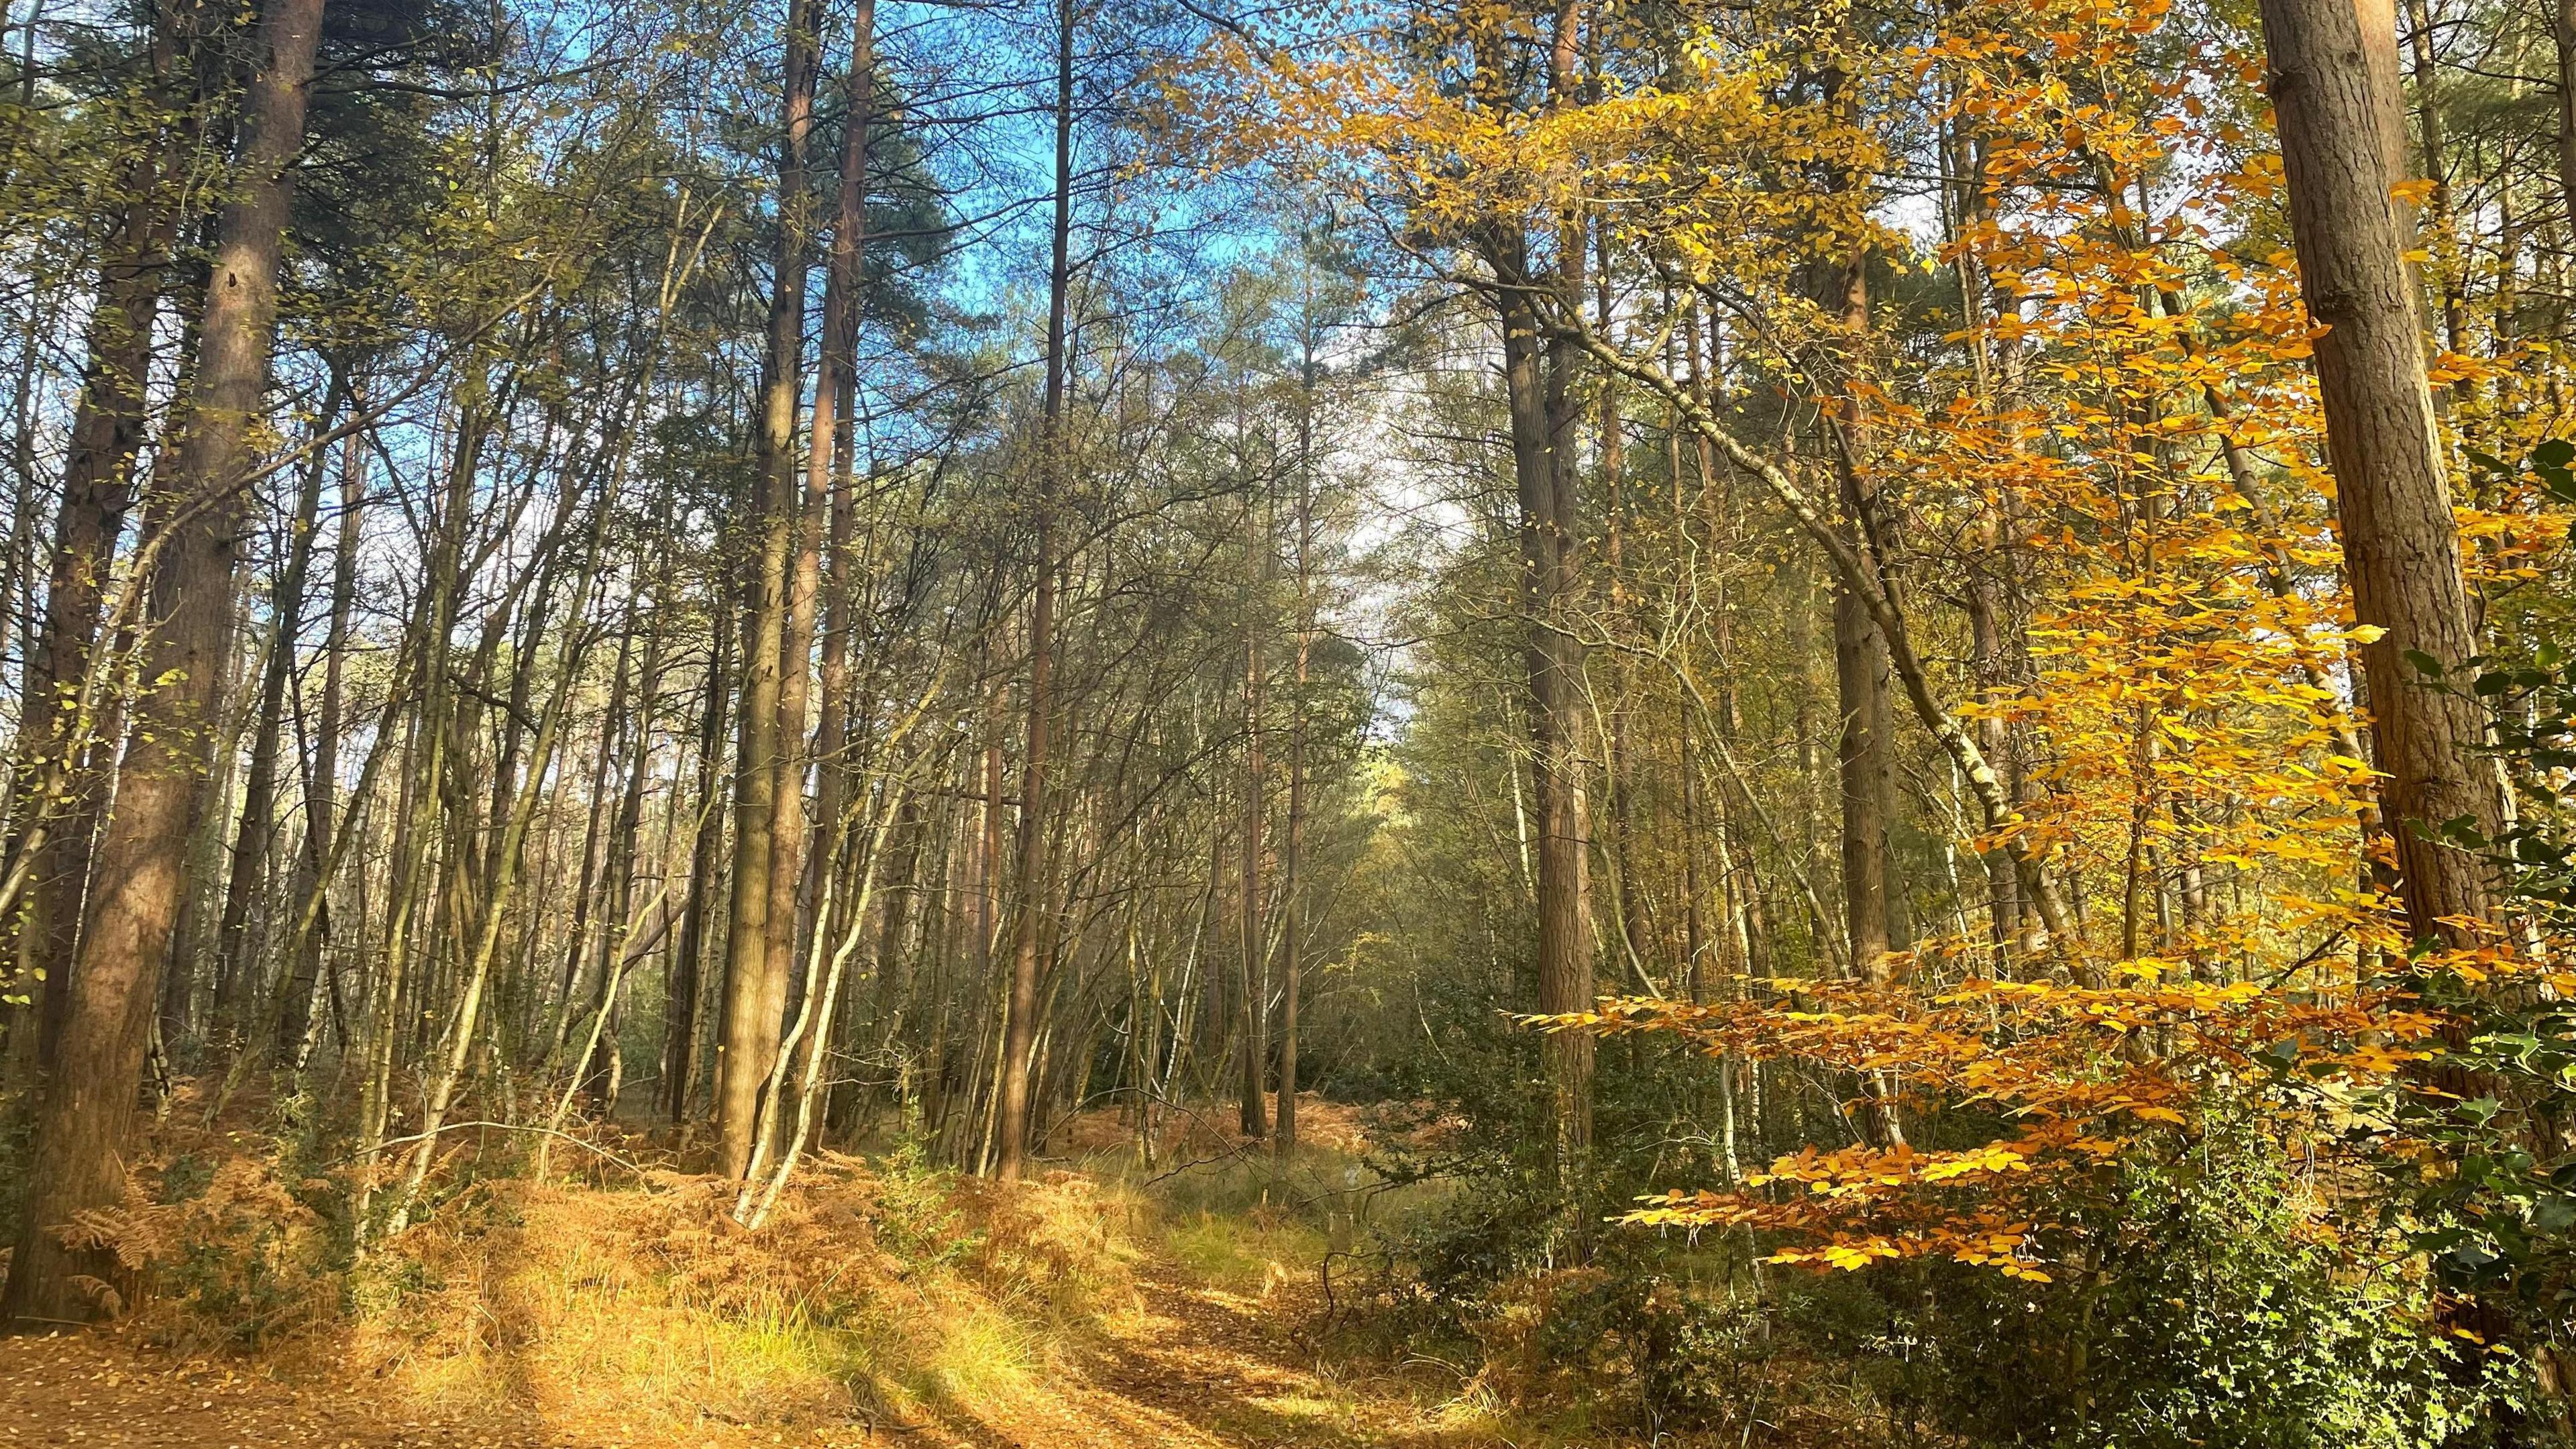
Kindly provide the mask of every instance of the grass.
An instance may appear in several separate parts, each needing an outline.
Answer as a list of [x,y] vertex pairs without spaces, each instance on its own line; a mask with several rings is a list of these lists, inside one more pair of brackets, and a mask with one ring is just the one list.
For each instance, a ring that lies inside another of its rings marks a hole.
[[731,1227],[721,1186],[685,1180],[652,1193],[498,1183],[487,1211],[445,1214],[366,1263],[352,1279],[353,1321],[329,1351],[427,1408],[510,1401],[559,1424],[643,1424],[674,1430],[710,1420],[777,1426],[835,1423],[882,1413],[909,1420],[932,1408],[986,1413],[1042,1390],[1052,1342],[1088,1331],[1103,1310],[1120,1303],[1138,1250],[1128,1235],[1132,1207],[1075,1178],[1007,1193],[940,1174],[882,1175],[850,1158],[821,1163],[758,1235]]
[[[1610,1445],[1579,1407],[1520,1394],[1466,1343],[1448,1365],[1413,1335],[1388,1340],[1306,1319],[1318,1267],[1332,1252],[1364,1245],[1369,1225],[1439,1208],[1440,1187],[1386,1188],[1352,1154],[1312,1144],[1282,1163],[1256,1148],[1153,1173],[1114,1149],[1093,1155],[1090,1176],[1061,1172],[1008,1188],[932,1168],[901,1152],[872,1162],[828,1153],[810,1167],[758,1235],[734,1228],[723,1184],[669,1173],[611,1186],[486,1178],[451,1196],[430,1220],[355,1264],[330,1261],[320,1220],[279,1233],[289,1207],[272,1166],[236,1152],[186,1205],[138,1218],[136,1233],[192,1245],[169,1262],[184,1270],[208,1232],[221,1239],[196,1291],[164,1294],[153,1304],[173,1342],[251,1347],[292,1374],[358,1386],[404,1416],[520,1416],[569,1441],[709,1445],[817,1438],[835,1444],[888,1424],[932,1447],[988,1442],[1379,1444],[1418,1449]],[[255,1345],[231,1331],[264,1262],[289,1300],[339,1305]],[[1210,1437],[1173,1439],[1175,1417]],[[1287,1343],[1285,1326],[1324,1336]]]
[[1165,1231],[1165,1245],[1173,1260],[1191,1275],[1212,1285],[1249,1296],[1265,1296],[1280,1283],[1311,1273],[1328,1247],[1325,1233],[1277,1215],[1225,1216],[1203,1211]]

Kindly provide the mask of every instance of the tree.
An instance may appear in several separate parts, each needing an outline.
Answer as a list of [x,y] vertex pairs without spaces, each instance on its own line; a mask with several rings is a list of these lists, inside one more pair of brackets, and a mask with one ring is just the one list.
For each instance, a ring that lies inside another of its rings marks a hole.
[[1039,1009],[1052,881],[1047,793],[1052,731],[1057,573],[1057,496],[1064,483],[1070,296],[1076,15],[1073,0],[1058,0],[1052,121],[1054,163],[1048,272],[1044,394],[1038,434],[1027,665],[1023,691],[1023,745],[1017,858],[1017,900],[1011,931],[1010,973],[1005,1001],[995,1171],[1006,1182],[1020,1177],[1029,1145]]
[[2272,0],[2262,7],[2291,219],[2309,311],[2325,330],[2315,343],[2315,364],[2356,619],[2377,634],[2362,650],[2384,812],[2393,825],[2401,895],[2414,935],[2466,939],[2456,920],[2487,918],[2493,905],[2485,863],[2440,833],[2454,820],[2492,836],[2502,815],[2494,775],[2476,761],[2483,726],[2471,700],[2425,688],[2426,679],[2477,654],[2412,282],[2405,260],[2409,223],[2392,194],[2404,155],[2386,137],[2404,135],[2402,99],[2393,88],[2393,43],[2377,46],[2363,17],[2387,9]]
[[119,1201],[160,960],[178,912],[187,837],[214,736],[215,655],[229,617],[236,521],[254,460],[253,435],[267,381],[284,228],[323,16],[323,0],[275,0],[259,22],[260,56],[244,106],[234,199],[223,209],[184,429],[172,478],[147,515],[145,549],[153,553],[145,677],[153,686],[135,706],[131,739],[99,849],[100,897],[88,907],[53,1076],[36,1120],[37,1191],[26,1206],[0,1319],[83,1320],[114,1308],[85,1284],[113,1282],[113,1265],[98,1247],[74,1248],[64,1232],[82,1214]]
[[[815,21],[811,0],[793,0],[784,23],[777,184],[776,246],[753,467],[756,488],[740,647],[742,678],[734,784],[735,837],[716,1093],[721,1166],[728,1176],[743,1176],[772,1125],[761,1118],[762,1087],[776,1068],[794,956],[793,896],[803,807],[801,755],[805,653],[791,634],[802,561],[798,543],[801,515],[796,463],[811,206],[807,164],[816,70]],[[778,825],[793,812],[799,823],[782,842]],[[789,700],[797,701],[794,738],[787,735]]]

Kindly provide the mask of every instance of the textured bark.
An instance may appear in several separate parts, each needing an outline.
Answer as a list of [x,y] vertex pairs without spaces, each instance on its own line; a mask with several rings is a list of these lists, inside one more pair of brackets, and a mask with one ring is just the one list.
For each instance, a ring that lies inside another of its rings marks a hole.
[[[1488,251],[1505,283],[1500,294],[1506,391],[1521,521],[1521,603],[1526,620],[1536,826],[1537,994],[1541,1013],[1579,1012],[1592,1006],[1592,939],[1588,895],[1588,821],[1579,752],[1582,696],[1581,649],[1566,625],[1577,583],[1579,519],[1561,503],[1559,447],[1538,315],[1528,293],[1525,257],[1515,236]],[[1546,1039],[1558,1145],[1563,1154],[1581,1153],[1590,1143],[1592,1039],[1584,1033],[1557,1033]]]
[[2373,63],[2372,26],[2346,0],[2266,0],[2262,6],[2296,247],[2309,311],[2327,329],[2314,346],[2346,561],[2357,621],[2385,632],[2360,652],[2372,708],[2383,809],[2396,838],[2401,890],[2412,929],[2418,936],[2452,934],[2443,917],[2485,917],[2492,906],[2487,872],[2476,856],[2430,835],[2427,828],[2464,817],[2486,832],[2496,828],[2501,806],[2492,773],[2477,764],[2482,721],[2474,701],[2425,688],[2409,654],[2452,667],[2475,652],[2461,561],[2404,250],[2406,223],[2388,194],[2392,170],[2382,139],[2394,114],[2402,131],[2402,98]]
[[[124,205],[106,239],[86,339],[86,360],[63,469],[41,624],[27,659],[16,754],[17,788],[11,819],[12,857],[33,838],[30,907],[20,948],[21,965],[44,977],[33,1058],[42,1068],[51,1066],[65,1011],[102,789],[86,758],[103,722],[83,700],[97,638],[105,579],[131,504],[136,457],[147,421],[145,398],[155,326],[178,232],[177,173],[197,132],[193,110],[146,141],[121,178]],[[176,2],[159,8],[148,57],[158,103],[174,105],[180,50],[194,32],[195,5]]]
[[260,60],[244,101],[238,194],[223,210],[193,383],[169,490],[151,509],[156,544],[144,678],[163,682],[138,702],[115,806],[102,833],[98,880],[72,979],[56,1070],[36,1114],[32,1182],[0,1318],[86,1319],[105,1306],[81,1281],[117,1278],[112,1254],[68,1248],[56,1231],[81,1211],[111,1206],[121,1198],[153,1005],[152,988],[178,910],[189,821],[207,765],[220,646],[230,617],[240,495],[255,457],[252,430],[265,388],[277,302],[276,281],[291,188],[290,165],[300,148],[324,0],[275,0],[259,27]]
[[[776,1060],[791,972],[788,952],[773,951],[772,906],[778,895],[776,841],[782,781],[793,781],[789,760],[797,745],[780,737],[797,495],[796,461],[805,290],[810,245],[806,214],[810,202],[806,158],[811,126],[813,5],[796,0],[786,20],[776,273],[769,311],[755,466],[759,500],[753,516],[756,544],[742,633],[742,673],[734,805],[736,824],[723,1018],[717,1054],[716,1110],[721,1172],[739,1178],[750,1166],[761,1124],[762,1088]],[[792,919],[793,861],[784,864]]]

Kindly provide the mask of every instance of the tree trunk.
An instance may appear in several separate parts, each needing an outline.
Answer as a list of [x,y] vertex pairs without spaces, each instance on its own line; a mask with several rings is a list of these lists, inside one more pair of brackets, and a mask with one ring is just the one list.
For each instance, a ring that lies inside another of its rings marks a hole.
[[[591,1007],[605,1031],[605,1043],[593,1041],[574,1074],[591,1095],[602,1120],[613,1120],[617,1106],[615,1082],[622,1058],[619,1047],[620,993],[633,964],[628,945],[637,861],[644,858],[662,860],[667,854],[667,838],[649,849],[644,845],[641,826],[647,777],[652,755],[653,714],[663,668],[663,598],[654,598],[635,690],[631,741],[627,744],[626,771],[611,836],[618,852],[605,893],[598,984]],[[619,709],[612,708],[602,726],[603,741],[624,737],[629,726]],[[667,555],[657,573],[668,574]]]
[[771,911],[777,872],[788,871],[792,902],[793,862],[779,863],[775,836],[782,783],[795,778],[789,761],[802,744],[780,736],[797,506],[796,458],[810,203],[806,158],[811,120],[814,21],[812,0],[793,0],[786,23],[776,280],[770,304],[755,466],[760,499],[755,515],[758,545],[742,634],[743,674],[735,796],[736,829],[723,1020],[718,1050],[716,1099],[720,1172],[738,1178],[748,1169],[761,1127],[762,1087],[775,1063],[790,977],[789,952],[773,951]]
[[666,983],[665,1037],[661,1071],[665,1110],[674,1124],[686,1120],[697,1063],[698,1012],[704,951],[724,830],[723,816],[712,804],[719,777],[726,707],[731,691],[727,655],[732,629],[729,592],[721,592],[713,615],[709,658],[701,704],[694,785],[700,812],[691,856],[689,890],[670,976]]
[[2501,813],[2493,774],[2477,765],[2483,723],[2474,700],[2425,688],[2409,655],[2452,668],[2475,652],[2459,549],[2407,268],[2405,221],[2388,193],[2393,171],[2383,139],[2394,114],[2402,131],[2402,98],[2371,62],[2370,25],[2342,0],[2266,0],[2262,6],[2294,237],[2310,314],[2328,329],[2314,346],[2346,561],[2358,623],[2385,631],[2360,651],[2371,702],[2383,811],[2393,829],[2409,926],[2418,937],[2456,934],[2442,918],[2486,916],[2492,905],[2486,868],[2475,855],[2431,835],[2441,823],[2464,818],[2491,834]]
[[189,820],[207,764],[220,647],[230,615],[238,500],[254,457],[250,434],[265,390],[277,303],[276,280],[291,187],[290,165],[302,145],[307,97],[321,25],[324,0],[275,0],[259,28],[262,57],[244,101],[238,192],[223,212],[195,374],[169,494],[155,504],[150,640],[143,678],[164,682],[135,705],[133,733],[100,849],[99,881],[73,975],[56,1071],[36,1115],[32,1181],[0,1318],[91,1319],[106,1307],[80,1280],[118,1278],[112,1252],[69,1249],[55,1233],[79,1212],[115,1205],[124,1190],[128,1146],[153,1006],[152,989],[179,905]]
[[[257,963],[250,918],[267,889],[276,830],[279,756],[285,724],[287,690],[295,674],[302,605],[329,451],[318,447],[302,468],[285,560],[272,588],[271,627],[241,813],[233,844],[219,930],[217,961],[219,1002],[226,982],[245,990]],[[292,961],[275,1012],[276,1030],[266,1049],[273,1061],[289,1060],[304,1036],[313,977],[297,977]],[[335,375],[329,389],[334,403],[345,401],[345,375]],[[335,411],[326,405],[320,425],[327,432]]]
[[1313,438],[1318,366],[1310,258],[1303,273],[1307,282],[1297,426],[1297,490],[1295,511],[1296,633],[1294,689],[1291,706],[1287,832],[1281,862],[1284,927],[1278,1089],[1274,1150],[1283,1163],[1296,1148],[1299,1026],[1306,927],[1303,873],[1308,810],[1311,655],[1316,623],[1312,571],[1315,445]]
[[[852,23],[852,54],[845,90],[846,108],[839,169],[839,193],[827,267],[820,374],[816,389],[808,465],[808,512],[818,528],[828,511],[828,576],[824,581],[824,618],[819,669],[820,696],[814,750],[817,773],[816,829],[801,895],[807,902],[820,903],[825,875],[834,865],[849,788],[848,737],[848,663],[853,606],[856,404],[855,350],[866,239],[867,146],[873,106],[873,0],[858,0]],[[811,929],[828,934],[832,923],[817,920]]]
[[[22,972],[42,973],[45,985],[34,1025],[36,1065],[51,1068],[65,1012],[103,786],[86,762],[100,729],[98,693],[85,689],[98,632],[105,579],[132,500],[134,466],[148,419],[144,392],[150,372],[153,336],[179,226],[173,175],[196,139],[192,118],[157,135],[131,162],[122,181],[126,203],[104,243],[96,295],[88,324],[84,373],[69,436],[40,630],[28,655],[16,748],[17,796],[13,801],[11,853],[33,848],[31,906],[18,947]],[[188,23],[174,3],[159,8],[149,56],[155,91],[169,104]]]
[[1245,1137],[1256,1140],[1266,1135],[1269,1126],[1264,1084],[1266,1061],[1266,985],[1263,955],[1262,842],[1266,805],[1263,709],[1266,680],[1259,616],[1266,604],[1269,540],[1257,503],[1247,490],[1244,529],[1248,599],[1244,622],[1241,698],[1245,728],[1244,848],[1241,863],[1238,920],[1240,955],[1238,1122]]
[[[1875,985],[1885,982],[1885,958],[1892,948],[1888,834],[1895,802],[1887,646],[1870,617],[1864,592],[1870,581],[1841,581],[1835,592],[1833,610],[1835,664],[1841,722],[1838,751],[1840,787],[1840,839],[1846,939],[1853,968]],[[1876,535],[1875,484],[1864,463],[1868,429],[1856,388],[1841,400],[1835,467],[1847,539],[1873,579],[1883,567]],[[1870,321],[1864,255],[1856,255],[1842,272],[1841,308],[1852,378],[1858,379]]]
[[[1571,469],[1560,453],[1554,409],[1562,390],[1549,384],[1539,313],[1531,297],[1525,240],[1516,234],[1489,240],[1488,256],[1498,274],[1506,392],[1520,513],[1521,601],[1526,621],[1537,845],[1537,997],[1541,1013],[1579,1012],[1592,1006],[1592,937],[1588,905],[1588,833],[1579,757],[1581,686],[1580,644],[1568,631],[1575,584],[1579,519],[1560,504],[1559,472]],[[1557,1145],[1562,1158],[1580,1154],[1589,1144],[1592,1038],[1583,1032],[1551,1033],[1546,1042]]]
[[426,1085],[422,1120],[387,1227],[388,1237],[403,1233],[435,1157],[439,1138],[481,1032],[480,1017],[509,906],[524,874],[525,839],[558,752],[562,728],[587,632],[587,615],[598,574],[601,537],[611,508],[602,498],[563,625],[554,679],[534,733],[528,771],[499,810],[500,834],[494,848],[486,894],[470,940],[460,940],[462,981],[442,1058]]
[[[630,686],[634,631],[622,628],[584,798],[584,829],[553,1025],[546,1047],[548,1065],[559,1058],[573,1030],[586,960],[603,954],[598,947],[610,913],[600,908],[594,925],[603,835],[611,830],[607,797]],[[632,841],[617,835],[621,849],[631,849]]]
[[1010,983],[1006,1003],[997,1124],[996,1174],[1006,1182],[1019,1178],[1027,1154],[1043,928],[1048,894],[1047,777],[1057,562],[1054,512],[1064,464],[1062,420],[1068,371],[1067,332],[1070,274],[1074,36],[1074,0],[1058,0],[1057,68],[1054,113],[1054,179],[1045,388],[1041,429],[1033,594],[1031,605],[1017,895]]
[[[367,491],[367,450],[363,433],[353,430],[345,441],[341,467],[341,493],[330,608],[324,643],[324,677],[309,776],[305,784],[306,822],[305,868],[314,884],[327,879],[330,844],[334,836],[340,740],[345,712],[345,675]],[[295,978],[310,982],[323,970],[322,952],[331,932],[327,901],[316,930],[307,933],[292,967]],[[348,399],[352,415],[363,412],[363,396],[353,382]],[[363,908],[358,930],[364,929]]]

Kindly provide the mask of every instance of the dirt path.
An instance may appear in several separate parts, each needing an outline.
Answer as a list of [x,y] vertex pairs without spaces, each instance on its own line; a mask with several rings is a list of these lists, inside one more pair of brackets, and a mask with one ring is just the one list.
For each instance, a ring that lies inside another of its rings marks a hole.
[[1056,1401],[1067,1417],[1059,1432],[1087,1429],[1088,1439],[1041,1434],[1010,1442],[1040,1445],[1083,1443],[1148,1446],[1362,1446],[1418,1443],[1403,1430],[1419,1418],[1412,1406],[1367,1398],[1317,1364],[1297,1343],[1290,1325],[1302,1320],[1306,1305],[1284,1284],[1266,1300],[1193,1283],[1167,1265],[1148,1263],[1139,1274],[1140,1309],[1111,1325],[1112,1336],[1085,1353],[1073,1391]]
[[57,1334],[0,1338],[0,1449],[32,1449],[36,1446],[152,1446],[157,1449],[306,1449],[310,1446],[362,1446],[366,1449],[461,1446],[525,1449],[565,1442],[535,1422],[500,1409],[471,1417],[406,1414],[337,1386],[296,1388],[219,1361],[181,1361],[142,1352],[107,1334]]
[[468,1413],[422,1413],[358,1383],[278,1381],[239,1361],[174,1359],[108,1335],[72,1334],[0,1339],[0,1449],[145,1445],[161,1449],[568,1449],[747,1449],[751,1446],[900,1444],[946,1449],[1353,1449],[1474,1443],[1431,1436],[1412,1402],[1363,1394],[1301,1353],[1289,1328],[1303,1308],[1284,1286],[1266,1300],[1193,1283],[1167,1263],[1140,1264],[1137,1308],[1114,1317],[1104,1338],[1067,1348],[1045,1391],[976,1412],[903,1423],[862,1420],[790,1429],[716,1423],[685,1431],[636,1432],[627,1425],[554,1423],[508,1404],[486,1404]]

